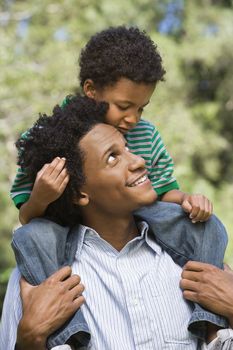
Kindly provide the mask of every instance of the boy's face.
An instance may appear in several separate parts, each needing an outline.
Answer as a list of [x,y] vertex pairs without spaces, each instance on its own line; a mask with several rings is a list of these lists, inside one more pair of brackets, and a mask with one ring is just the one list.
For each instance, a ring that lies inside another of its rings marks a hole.
[[106,118],[106,122],[111,125],[115,127],[122,133],[126,133],[136,125],[139,121],[144,107],[148,104],[153,93],[155,88],[155,84],[136,83],[130,80],[125,78],[121,78],[118,82],[113,85],[98,89],[95,88],[92,82],[92,90],[85,90],[85,84],[84,87],[84,91],[88,97],[92,97],[99,101],[104,101],[109,103],[109,109]]
[[147,176],[144,159],[131,153],[127,148],[123,135],[110,125],[104,124],[99,124],[86,134],[80,142],[80,147],[84,153],[84,165],[85,183],[81,190],[88,198],[88,204],[95,212],[106,213],[115,217],[123,217],[139,207],[153,203],[156,197],[150,181]]

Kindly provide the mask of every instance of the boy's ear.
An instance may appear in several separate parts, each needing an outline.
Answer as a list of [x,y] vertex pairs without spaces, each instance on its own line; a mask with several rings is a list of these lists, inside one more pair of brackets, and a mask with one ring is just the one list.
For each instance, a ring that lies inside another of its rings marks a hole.
[[94,83],[91,79],[87,79],[84,83],[83,90],[85,95],[90,98],[95,98],[96,91]]
[[80,195],[80,197],[73,200],[74,204],[81,206],[87,206],[89,202],[89,198],[88,194],[87,194],[83,192],[81,192]]

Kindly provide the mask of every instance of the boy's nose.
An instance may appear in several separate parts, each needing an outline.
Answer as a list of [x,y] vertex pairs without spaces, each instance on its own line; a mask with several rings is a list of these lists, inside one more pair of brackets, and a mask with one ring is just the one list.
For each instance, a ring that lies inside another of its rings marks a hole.
[[139,116],[135,114],[133,114],[126,116],[124,119],[125,123],[131,127],[134,127],[138,122],[140,118]]

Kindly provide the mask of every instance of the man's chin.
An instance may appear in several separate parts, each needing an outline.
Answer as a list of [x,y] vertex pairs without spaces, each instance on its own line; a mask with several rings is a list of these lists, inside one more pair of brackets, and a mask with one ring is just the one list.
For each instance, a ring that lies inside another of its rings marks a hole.
[[156,193],[153,190],[153,193],[149,195],[146,196],[145,194],[144,198],[141,198],[141,201],[137,209],[140,209],[142,207],[149,206],[151,205],[156,201],[157,197]]

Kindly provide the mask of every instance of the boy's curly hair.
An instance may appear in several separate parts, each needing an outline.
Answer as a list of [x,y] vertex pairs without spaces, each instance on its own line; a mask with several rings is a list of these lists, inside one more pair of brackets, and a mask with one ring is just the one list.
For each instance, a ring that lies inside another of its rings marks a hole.
[[29,131],[27,135],[21,136],[16,143],[19,156],[19,165],[26,170],[32,181],[34,182],[38,172],[46,163],[50,163],[55,157],[66,157],[66,166],[70,179],[68,184],[63,194],[54,202],[49,205],[45,215],[60,224],[71,226],[80,222],[79,207],[73,203],[73,199],[80,197],[80,188],[85,182],[85,177],[83,171],[83,163],[85,155],[78,145],[80,141],[95,125],[104,121],[108,108],[108,104],[104,102],[97,103],[94,99],[80,96],[70,96],[68,104],[65,107],[55,106],[51,117],[45,114],[41,115],[34,125]]
[[79,60],[80,70],[79,77],[82,88],[86,79],[92,79],[98,88],[102,88],[106,86],[115,84],[121,78],[126,78],[138,83],[156,83],[164,80],[165,71],[162,65],[162,59],[157,49],[157,47],[147,34],[135,27],[126,28],[124,25],[117,27],[111,27],[92,36],[82,51]]

